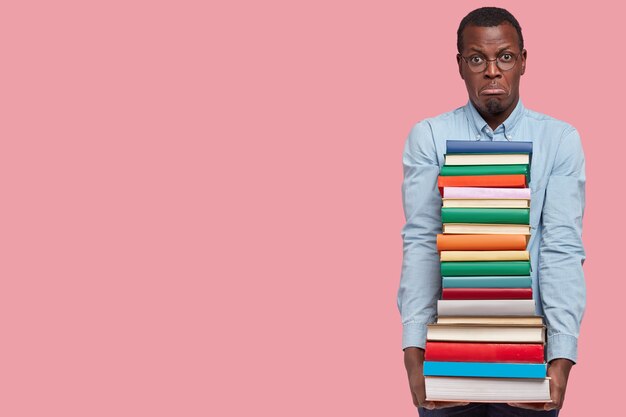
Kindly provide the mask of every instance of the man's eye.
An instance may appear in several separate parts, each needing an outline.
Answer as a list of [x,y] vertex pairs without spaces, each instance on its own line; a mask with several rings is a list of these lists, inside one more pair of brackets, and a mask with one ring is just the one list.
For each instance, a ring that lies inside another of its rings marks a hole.
[[470,63],[475,64],[479,64],[483,63],[483,58],[479,56],[474,56],[470,57]]
[[507,53],[500,55],[500,60],[504,62],[507,62],[512,60],[513,58],[512,54]]

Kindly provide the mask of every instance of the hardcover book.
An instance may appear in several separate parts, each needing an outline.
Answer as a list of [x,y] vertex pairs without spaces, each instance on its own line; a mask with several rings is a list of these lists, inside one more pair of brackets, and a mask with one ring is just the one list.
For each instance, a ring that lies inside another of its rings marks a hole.
[[484,235],[466,235],[438,234],[436,243],[438,251],[472,251],[483,250],[488,251],[511,250],[525,250],[528,243],[528,236],[516,234]]
[[531,141],[516,141],[512,142],[498,141],[481,141],[459,140],[446,140],[446,153],[449,154],[458,153],[462,154],[481,153],[493,153],[500,154],[517,153],[521,154],[525,153],[532,154],[533,144]]

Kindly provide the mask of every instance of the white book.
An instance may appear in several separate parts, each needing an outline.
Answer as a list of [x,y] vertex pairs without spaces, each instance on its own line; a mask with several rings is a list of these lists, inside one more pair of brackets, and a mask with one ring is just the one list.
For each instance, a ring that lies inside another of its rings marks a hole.
[[444,223],[442,229],[443,234],[517,234],[530,235],[530,225],[512,224],[496,224],[474,223]]
[[549,378],[541,379],[519,378],[483,378],[455,377],[425,376],[426,401],[485,402],[551,402],[550,393]]
[[494,199],[461,199],[443,198],[443,207],[456,208],[530,208],[530,200],[526,199],[510,199],[506,198]]
[[528,188],[502,188],[480,187],[443,187],[443,198],[468,199],[531,199],[531,190]]
[[444,156],[445,160],[445,165],[496,165],[519,164],[529,164],[530,160],[529,154],[447,154]]
[[545,343],[545,327],[541,325],[496,325],[462,324],[429,324],[427,330],[427,340],[432,341],[467,342],[513,343]]
[[437,309],[437,314],[441,316],[505,316],[509,315],[514,316],[530,316],[535,314],[535,301],[531,299],[529,300],[438,300]]

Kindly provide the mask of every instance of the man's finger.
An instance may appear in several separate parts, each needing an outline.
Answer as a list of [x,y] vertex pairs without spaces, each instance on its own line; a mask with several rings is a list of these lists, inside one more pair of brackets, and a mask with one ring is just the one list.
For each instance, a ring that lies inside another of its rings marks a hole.
[[435,409],[435,403],[431,401],[426,401],[422,403],[421,406],[422,407],[426,409],[431,410]]
[[458,402],[436,401],[434,402],[436,410],[437,409],[439,409],[452,407],[465,406],[469,404],[469,402]]
[[508,403],[508,405],[515,407],[533,410],[540,411],[544,411],[545,409],[545,403]]

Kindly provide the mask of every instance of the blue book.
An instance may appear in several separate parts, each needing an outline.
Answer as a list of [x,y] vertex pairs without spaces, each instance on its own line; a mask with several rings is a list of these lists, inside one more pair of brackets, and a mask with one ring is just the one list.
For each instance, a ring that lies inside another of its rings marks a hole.
[[442,284],[443,288],[527,288],[531,287],[532,281],[530,276],[452,276],[448,277],[444,276],[442,280]]
[[532,154],[532,142],[518,141],[513,142],[503,141],[484,141],[462,140],[446,140],[446,153],[451,154],[485,153],[525,153]]
[[425,361],[423,369],[425,376],[445,376],[468,377],[518,378],[545,378],[547,367],[546,363],[540,364],[516,363],[495,363],[473,362],[443,362]]

